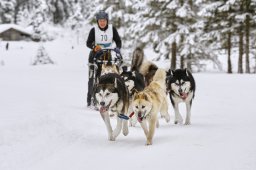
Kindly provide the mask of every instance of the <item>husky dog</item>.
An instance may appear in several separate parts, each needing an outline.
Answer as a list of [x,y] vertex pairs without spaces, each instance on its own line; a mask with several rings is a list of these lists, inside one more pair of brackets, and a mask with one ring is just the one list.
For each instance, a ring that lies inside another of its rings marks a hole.
[[135,70],[142,74],[145,78],[146,84],[147,85],[151,82],[155,73],[158,68],[155,64],[149,61],[144,57],[144,53],[142,49],[138,47],[134,50],[132,58],[131,70],[133,71]]
[[[141,74],[137,71],[127,71],[127,68],[125,67],[123,67],[123,73],[122,71],[121,75],[124,80],[129,92],[129,95],[130,103],[135,92],[137,92],[142,91],[145,87],[145,83],[143,75]],[[130,124],[129,125],[134,127],[136,125],[137,121],[136,117],[132,115],[132,107],[130,106],[128,110],[128,114],[130,114],[130,119],[129,119]]]
[[174,71],[169,71],[170,76],[167,80],[167,88],[169,92],[170,98],[175,111],[175,119],[174,123],[176,124],[178,123],[182,124],[183,123],[183,119],[179,111],[178,104],[181,102],[185,102],[186,106],[187,113],[186,116],[185,125],[190,125],[191,123],[191,113],[192,99],[194,98],[196,85],[193,77],[191,73],[186,69],[178,69]]
[[117,123],[116,127],[113,132],[112,127],[110,121],[110,114],[114,112],[118,115],[123,115],[121,114],[127,115],[127,111],[129,106],[129,97],[128,90],[121,76],[115,73],[109,73],[104,75],[99,78],[99,83],[95,85],[94,94],[97,106],[104,121],[106,125],[108,133],[108,139],[112,141],[114,141],[120,133],[123,126],[123,133],[125,136],[128,135],[128,122],[122,119],[117,116]]
[[[168,105],[166,91],[166,84],[165,80],[166,76],[166,72],[162,69],[158,69],[155,74],[153,78],[153,80],[143,91],[136,93],[135,94],[132,103],[133,110],[135,114],[143,129],[147,139],[146,145],[151,145],[156,125],[157,125],[158,119],[158,113],[160,112],[161,116],[165,118],[166,122],[169,122],[170,118],[168,111]],[[149,130],[147,126],[147,122],[148,122],[149,128]]]
[[145,87],[145,81],[143,75],[139,73],[139,72],[135,70],[136,71],[127,71],[127,68],[123,68],[123,73],[122,71],[121,75],[123,78],[127,87],[128,87],[129,93],[131,95],[133,95],[135,91],[142,91]]

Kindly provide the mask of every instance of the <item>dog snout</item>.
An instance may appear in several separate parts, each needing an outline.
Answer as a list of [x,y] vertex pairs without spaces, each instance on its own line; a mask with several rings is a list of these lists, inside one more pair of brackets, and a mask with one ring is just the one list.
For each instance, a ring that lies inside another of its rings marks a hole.
[[101,107],[102,106],[105,106],[105,102],[101,101],[103,102],[100,102]]
[[178,91],[181,95],[182,92],[182,89],[180,87]]
[[142,114],[139,110],[138,115],[138,117],[142,117]]

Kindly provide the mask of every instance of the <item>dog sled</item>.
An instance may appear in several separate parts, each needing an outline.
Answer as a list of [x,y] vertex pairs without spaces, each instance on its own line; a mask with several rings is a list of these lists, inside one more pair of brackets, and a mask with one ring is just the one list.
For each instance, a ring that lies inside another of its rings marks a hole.
[[101,69],[103,64],[106,64],[115,65],[119,68],[122,64],[123,62],[123,58],[121,54],[122,53],[119,53],[115,52],[115,50],[111,48],[112,49],[103,49],[97,52],[94,57],[94,63],[92,65],[94,66],[93,75],[93,80],[94,80],[93,84],[97,83],[97,79],[98,79],[101,73]]

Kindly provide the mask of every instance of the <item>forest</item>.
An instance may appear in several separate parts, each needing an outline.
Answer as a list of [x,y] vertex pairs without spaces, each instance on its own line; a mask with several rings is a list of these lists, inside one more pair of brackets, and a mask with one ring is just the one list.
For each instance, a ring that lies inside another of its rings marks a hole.
[[[171,59],[171,69],[188,67],[190,69],[203,67],[202,61],[211,61],[220,66],[218,59],[219,55],[225,56],[227,63],[227,73],[256,73],[256,0],[103,0],[90,1],[88,0],[0,0],[0,24],[14,23],[26,27],[31,26],[35,35],[47,35],[47,30],[45,25],[49,25],[67,28],[74,31],[82,29],[83,25],[90,25],[95,23],[95,14],[100,10],[104,10],[109,13],[111,23],[119,30],[123,43],[123,48],[127,50],[136,46],[153,48],[158,55],[157,60]],[[232,62],[235,58],[238,70],[234,70]]]

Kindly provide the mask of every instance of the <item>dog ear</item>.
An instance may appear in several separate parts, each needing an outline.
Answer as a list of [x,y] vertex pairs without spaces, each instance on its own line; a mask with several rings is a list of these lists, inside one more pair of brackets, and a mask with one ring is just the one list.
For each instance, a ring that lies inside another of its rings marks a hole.
[[133,100],[137,99],[138,97],[138,91],[135,89],[134,88]]
[[171,70],[170,74],[171,72],[171,76],[173,76],[175,71],[173,70]]
[[127,66],[122,66],[122,70],[123,72],[127,72],[128,68]]

